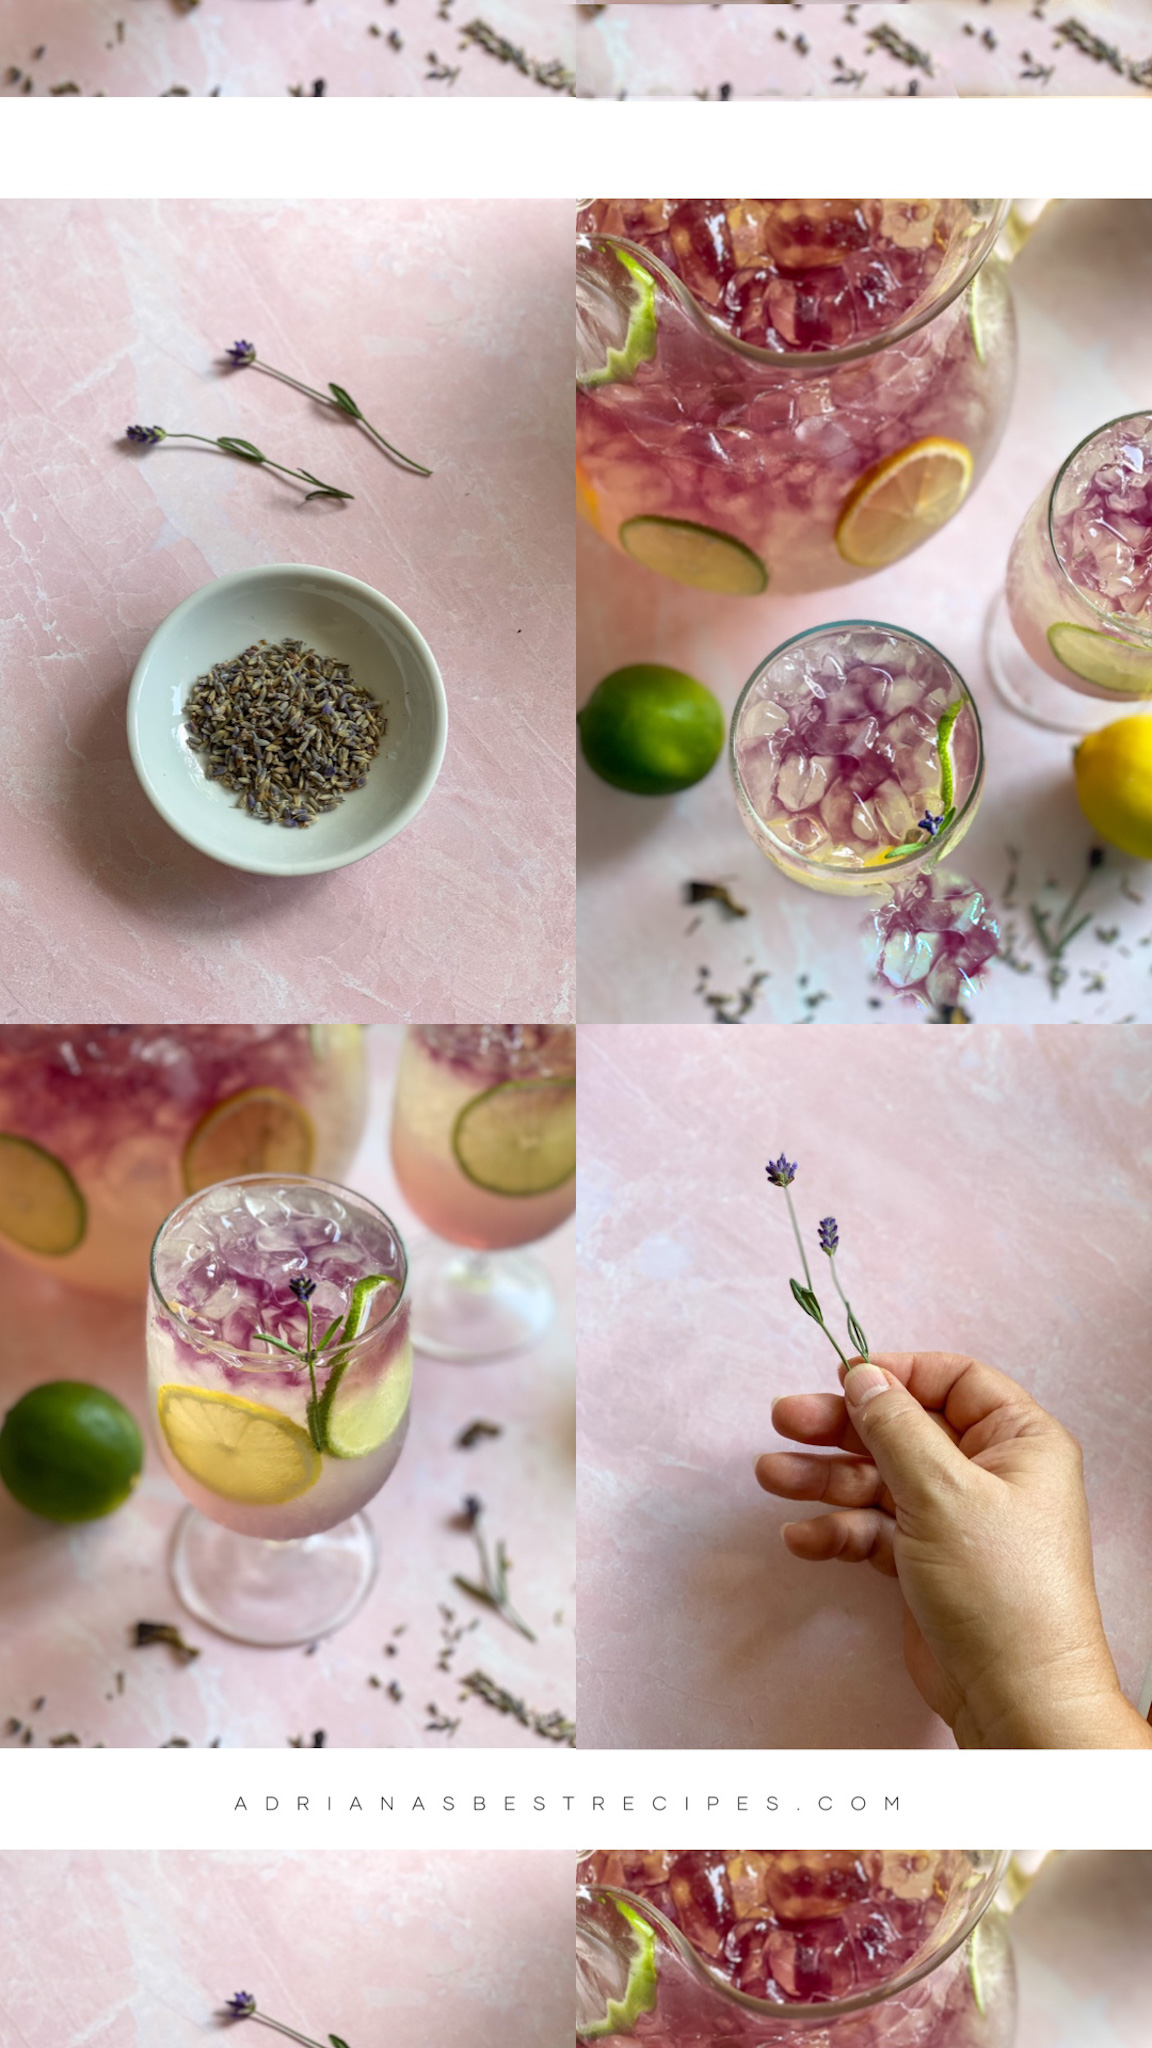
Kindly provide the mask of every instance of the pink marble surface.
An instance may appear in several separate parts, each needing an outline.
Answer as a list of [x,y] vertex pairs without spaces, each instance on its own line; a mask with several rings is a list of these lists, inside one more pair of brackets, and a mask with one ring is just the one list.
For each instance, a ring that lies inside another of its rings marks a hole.
[[[566,332],[554,309],[570,295],[570,208],[556,201],[9,202],[0,207],[0,271],[6,314],[0,345],[0,433],[6,492],[0,528],[0,885],[6,928],[0,1016],[90,1020],[553,1017],[568,1013],[572,882],[571,545],[563,470],[570,443]],[[349,869],[297,881],[241,875],[199,855],[171,832],[142,795],[127,754],[124,705],[132,668],[154,628],[187,594],[225,572],[283,560],[333,566],[383,589],[420,627],[442,667],[449,707],[448,751],[436,788],[414,823],[380,852]],[[355,494],[354,504],[303,503],[297,487],[212,451],[175,445],[130,451],[119,437],[136,421],[252,439],[275,459],[323,473]],[[429,480],[400,474],[350,422],[252,370],[221,368],[220,352],[238,336],[306,383],[342,382],[389,436],[435,469]]]
[[566,2048],[571,2025],[571,1858],[539,1852],[440,1852],[0,1854],[4,1902],[4,2041],[7,2048],[185,2048],[226,2039],[232,2048],[268,2048],[280,2037],[251,2020],[230,2025],[217,2017],[223,1999],[247,1989],[269,2015],[321,2041],[336,2030],[356,2048]]
[[[72,1732],[86,1745],[156,1746],[178,1736],[195,1746],[278,1747],[323,1728],[329,1746],[544,1746],[539,1736],[471,1696],[461,1705],[457,1680],[478,1667],[537,1710],[573,1716],[573,1343],[571,1320],[573,1223],[534,1248],[558,1290],[558,1315],[540,1345],[516,1357],[467,1368],[417,1356],[410,1433],[395,1472],[368,1511],[381,1548],[378,1582],[351,1623],[314,1650],[255,1650],[223,1639],[183,1614],[166,1574],[167,1542],[184,1503],[147,1438],[144,1476],[128,1504],[106,1519],[67,1529],[30,1515],[0,1487],[0,1636],[4,1642],[0,1727],[12,1717],[23,1725],[0,1740],[17,1747],[28,1729],[37,1747]],[[86,1378],[120,1396],[146,1426],[143,1306],[111,1302],[67,1288],[3,1253],[0,1262],[5,1308],[0,1404],[4,1409],[28,1387],[58,1377]],[[346,1178],[394,1217],[411,1246],[423,1235],[396,1188],[387,1149],[397,1031],[372,1033],[372,1093],[366,1135]],[[513,1561],[513,1599],[539,1637],[534,1645],[453,1588],[451,1575],[475,1570],[475,1546],[451,1522],[466,1492],[482,1496],[490,1538],[504,1537]],[[165,1648],[129,1649],[129,1632],[138,1618],[176,1620],[202,1654],[184,1667]],[[454,1609],[456,1623],[479,1621],[460,1641],[446,1673],[436,1669],[444,1640],[440,1602]],[[480,1416],[501,1425],[503,1434],[467,1452],[455,1447],[460,1432]],[[454,1735],[429,1729],[429,1702],[461,1724]]]
[[[990,893],[1021,972],[996,962],[973,1007],[979,1022],[1029,1020],[1112,1021],[1152,1015],[1152,889],[1148,867],[1113,852],[1082,900],[1091,922],[1063,956],[1067,977],[1055,996],[1027,914],[1030,902],[1061,907],[1082,878],[1092,835],[1074,800],[1070,739],[1017,720],[994,695],[983,655],[984,616],[1001,583],[1011,539],[1038,490],[1080,438],[1103,421],[1147,403],[1148,330],[1152,317],[1152,207],[1145,201],[1070,202],[1046,211],[1011,271],[1020,331],[1019,381],[1003,443],[972,501],[955,521],[904,563],[840,590],[791,599],[736,600],[688,591],[637,567],[582,526],[578,554],[578,668],[581,699],[612,669],[633,661],[668,662],[698,676],[714,690],[728,714],[757,661],[801,628],[844,616],[870,616],[912,628],[948,653],[972,689],[983,721],[988,771],[980,812],[954,863]],[[796,1022],[810,1014],[806,997],[819,996],[818,1022],[915,1021],[921,1013],[892,999],[880,1004],[862,946],[860,907],[788,883],[765,861],[741,826],[723,758],[705,782],[673,799],[639,799],[608,788],[579,763],[580,1018],[685,1021],[705,1015],[696,981],[701,964],[712,970],[708,988],[727,992],[767,970],[751,1021]],[[712,906],[697,917],[680,899],[686,879],[724,879],[751,916],[725,924]]]
[[[1145,0],[983,0],[858,0],[813,0],[769,8],[746,4],[713,7],[682,0],[657,5],[640,3],[580,9],[576,46],[577,90],[584,96],[676,96],[723,97],[860,97],[913,92],[925,97],[1152,93],[1152,25]],[[1115,53],[1115,63],[1094,58],[1058,31],[1072,19]],[[925,61],[902,57],[873,39],[877,31],[893,31]]]
[[[181,0],[5,0],[0,28],[0,97],[76,92],[111,96],[312,94],[318,78],[329,96],[541,96],[569,90],[571,24],[566,11],[541,0],[486,0],[475,8],[463,0],[204,0],[187,12]],[[518,49],[524,63],[498,61],[463,30],[479,19]]]
[[841,1224],[840,1276],[876,1349],[968,1351],[1014,1376],[1078,1435],[1084,1445],[1099,1593],[1122,1683],[1134,1699],[1152,1642],[1146,1562],[1152,1537],[1152,1398],[1147,1371],[1146,1280],[1152,1248],[1147,1192],[1152,1034],[1145,1027],[928,1032],[898,1039],[851,1026],[830,1033],[593,1026],[582,1028],[580,1175],[579,1697],[581,1746],[683,1748],[947,1748],[951,1734],[922,1704],[903,1668],[897,1588],[868,1569],[816,1568],[786,1555],[777,1531],[797,1510],[759,1492],[753,1455],[777,1447],[769,1414],[777,1394],[836,1386],[832,1348],[791,1302],[787,1282],[797,1263],[783,1198],[765,1182],[764,1163],[783,1148],[800,1166],[794,1192],[804,1230],[831,1211]]
[[1152,1999],[1152,1857],[1146,1852],[1072,1852],[1050,1859],[1011,1921],[1020,1985],[1020,2016],[1016,2048],[1144,2048]]

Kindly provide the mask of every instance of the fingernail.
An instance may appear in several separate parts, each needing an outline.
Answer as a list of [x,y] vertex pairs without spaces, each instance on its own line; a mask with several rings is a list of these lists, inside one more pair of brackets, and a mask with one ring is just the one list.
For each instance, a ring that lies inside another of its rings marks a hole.
[[845,1378],[845,1397],[853,1408],[861,1409],[878,1395],[889,1390],[890,1382],[886,1373],[879,1367],[870,1362],[851,1367]]

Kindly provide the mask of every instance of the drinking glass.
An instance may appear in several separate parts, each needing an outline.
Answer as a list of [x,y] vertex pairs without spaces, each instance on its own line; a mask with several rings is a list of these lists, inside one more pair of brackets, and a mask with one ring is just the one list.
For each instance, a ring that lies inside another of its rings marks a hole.
[[[577,2042],[632,2048],[867,2048],[1009,2048],[1015,2029],[1015,1983],[1005,1922],[992,1903],[1008,1858],[992,1852],[766,1852],[596,1852],[581,1861],[577,1916]],[[642,1957],[649,1945],[654,1971],[643,1985]]]
[[1152,412],[1138,412],[1113,420],[1079,443],[1036,499],[1019,530],[1010,553],[1006,584],[990,614],[987,637],[988,664],[1000,696],[1020,715],[1042,726],[1077,734],[1097,729],[1152,696]]
[[436,1237],[413,1248],[413,1339],[418,1348],[438,1357],[458,1361],[477,1360],[531,1345],[548,1326],[555,1308],[549,1277],[534,1259],[513,1249],[551,1233],[571,1214],[575,1203],[575,1034],[572,1028],[534,1025],[424,1025],[407,1032],[396,1081],[391,1138],[392,1160],[404,1198]]
[[808,591],[841,585],[887,566],[919,546],[960,510],[989,463],[1006,421],[1015,371],[1015,326],[1004,266],[993,250],[1007,213],[1004,202],[937,200],[589,200],[578,213],[578,506],[597,532],[629,557],[686,584],[735,595]]
[[354,1154],[365,1118],[366,1080],[362,1028],[356,1025],[59,1025],[0,1027],[0,1239],[8,1249],[79,1288],[140,1300],[147,1292],[149,1251],[160,1223],[183,1197],[231,1175],[268,1170],[341,1176]]
[[785,642],[758,665],[737,702],[731,725],[730,760],[741,820],[761,851],[789,878],[827,894],[860,895],[895,891],[935,865],[960,842],[976,814],[984,768],[980,722],[973,699],[955,667],[931,644],[907,630],[867,620],[849,620],[810,629]]
[[412,1371],[405,1249],[395,1225],[373,1202],[342,1187],[309,1176],[264,1174],[217,1184],[183,1201],[163,1225],[153,1245],[147,1339],[150,1410],[162,1459],[190,1503],[175,1532],[171,1560],[175,1588],[188,1610],[225,1635],[254,1644],[279,1645],[312,1640],[347,1621],[373,1583],[377,1553],[371,1525],[361,1511],[391,1475],[406,1436]]

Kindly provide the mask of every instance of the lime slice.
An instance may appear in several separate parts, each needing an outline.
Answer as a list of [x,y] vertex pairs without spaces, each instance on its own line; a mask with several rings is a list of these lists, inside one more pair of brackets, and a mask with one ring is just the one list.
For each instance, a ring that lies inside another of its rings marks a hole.
[[554,1190],[571,1178],[576,1168],[576,1080],[543,1078],[501,1083],[470,1099],[459,1112],[452,1133],[452,1149],[457,1162],[468,1180],[487,1191],[514,1197],[537,1195]]
[[169,1382],[158,1394],[158,1423],[176,1462],[204,1487],[227,1501],[249,1505],[280,1505],[308,1491],[319,1479],[323,1463],[306,1430],[275,1409],[224,1392]]
[[594,388],[621,381],[631,381],[640,365],[653,359],[656,353],[657,335],[654,279],[629,253],[617,249],[614,254],[627,273],[629,281],[626,334],[622,347],[608,346],[602,366],[581,376],[578,381],[584,388]]
[[969,1939],[967,1956],[969,1978],[976,2012],[982,2017],[989,2011],[1002,1973],[1003,1944],[994,1919],[978,1921]]
[[973,465],[971,453],[965,445],[939,437],[926,437],[880,460],[861,477],[848,496],[836,530],[836,546],[843,559],[856,566],[873,570],[897,561],[925,541],[957,512],[972,485]]
[[365,1329],[372,1299],[382,1286],[398,1284],[394,1275],[368,1275],[357,1282],[343,1327],[333,1342],[329,1379],[316,1407],[317,1432],[323,1449],[340,1458],[357,1458],[378,1447],[394,1433],[409,1403],[412,1374],[411,1344],[383,1372],[377,1357],[350,1358],[347,1348]]
[[768,587],[768,572],[761,558],[741,541],[721,531],[691,521],[655,515],[640,515],[624,522],[619,529],[620,545],[633,559],[663,575],[696,588],[727,595],[758,595]]
[[632,2033],[639,2018],[655,2008],[658,1988],[654,1930],[636,1911],[621,1900],[614,1900],[616,1909],[628,1924],[631,1934],[631,1952],[626,1987],[622,1999],[608,1999],[603,2019],[581,2027],[583,2038],[592,2039]]
[[315,1137],[311,1118],[301,1104],[284,1092],[272,1087],[253,1087],[240,1091],[214,1106],[199,1120],[187,1142],[182,1160],[186,1192],[195,1193],[218,1182],[250,1174],[269,1172],[292,1174],[309,1172],[314,1155]]
[[32,1141],[9,1133],[0,1133],[0,1232],[25,1249],[48,1256],[61,1256],[77,1248],[86,1234],[86,1203],[69,1170],[58,1158]]
[[1129,696],[1152,695],[1152,645],[1141,646],[1077,624],[1060,622],[1052,625],[1047,634],[1049,645],[1056,658],[1075,675],[1101,688]]
[[968,322],[975,355],[979,364],[984,365],[989,358],[994,318],[993,301],[1000,299],[1001,291],[982,267],[974,277],[969,289],[967,306]]

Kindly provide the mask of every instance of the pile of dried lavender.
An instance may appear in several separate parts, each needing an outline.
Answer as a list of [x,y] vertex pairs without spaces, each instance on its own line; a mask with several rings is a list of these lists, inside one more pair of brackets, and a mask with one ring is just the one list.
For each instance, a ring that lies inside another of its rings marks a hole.
[[368,692],[354,683],[347,665],[306,649],[300,640],[285,639],[273,646],[262,640],[198,678],[183,707],[189,745],[203,758],[206,776],[238,795],[241,804],[257,819],[290,827],[308,827],[319,814],[333,810],[350,791],[363,786],[388,724],[381,707]]

